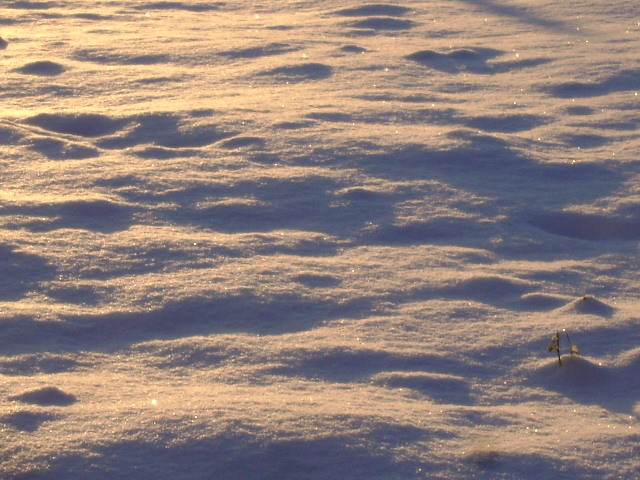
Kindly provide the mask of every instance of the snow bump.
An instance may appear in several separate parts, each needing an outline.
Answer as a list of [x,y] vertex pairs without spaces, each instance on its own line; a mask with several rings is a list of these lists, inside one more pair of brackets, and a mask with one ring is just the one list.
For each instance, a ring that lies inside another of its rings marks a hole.
[[595,297],[590,295],[585,295],[574,300],[563,307],[561,310],[584,315],[593,315],[605,317],[610,317],[616,310],[614,307]]
[[402,16],[412,11],[411,9],[400,5],[388,4],[369,4],[357,7],[347,8],[339,10],[335,12],[336,15],[349,17],[372,16]]
[[16,70],[17,72],[28,75],[45,76],[55,76],[59,75],[63,73],[67,70],[65,66],[59,63],[51,61],[36,61],[27,64],[21,67]]
[[54,132],[84,137],[99,137],[115,133],[128,123],[128,121],[99,114],[50,114],[44,113],[26,119],[24,123]]
[[567,211],[552,211],[533,216],[532,224],[550,233],[581,240],[600,241],[635,241],[640,239],[640,220],[634,216],[624,216],[613,214],[602,214]]
[[41,427],[43,423],[58,420],[61,416],[46,412],[24,411],[22,410],[0,416],[0,423],[11,427],[17,430],[25,432],[35,432]]
[[298,65],[286,65],[272,69],[262,73],[263,76],[271,76],[275,80],[281,82],[294,83],[317,80],[322,80],[330,77],[333,73],[333,69],[331,66],[321,63],[306,63]]
[[73,395],[65,392],[56,387],[46,387],[28,391],[21,394],[9,397],[9,400],[30,404],[34,404],[44,406],[68,406],[77,402],[77,398]]

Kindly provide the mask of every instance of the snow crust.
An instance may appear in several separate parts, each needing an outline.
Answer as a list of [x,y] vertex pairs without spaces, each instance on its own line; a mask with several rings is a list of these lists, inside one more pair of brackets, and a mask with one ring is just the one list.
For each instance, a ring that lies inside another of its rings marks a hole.
[[[639,313],[640,153],[640,4],[631,1],[573,0],[319,1],[96,0],[12,1],[0,2],[1,101],[0,156],[0,478],[12,480],[137,479],[624,479],[640,479],[640,317]],[[562,365],[546,345],[560,332]],[[565,334],[580,348],[581,356],[569,355]]]

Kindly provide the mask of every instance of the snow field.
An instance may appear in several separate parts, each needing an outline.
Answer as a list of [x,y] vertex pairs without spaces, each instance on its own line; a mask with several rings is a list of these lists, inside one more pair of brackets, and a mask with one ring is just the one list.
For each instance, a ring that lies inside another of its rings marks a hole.
[[[549,1],[320,2],[96,1],[9,1],[0,7],[0,49],[3,61],[0,208],[0,406],[0,476],[10,479],[217,478],[283,479],[540,479],[558,475],[584,479],[638,479],[639,361],[637,306],[640,226],[638,105],[640,10],[633,2]],[[562,367],[547,345],[553,333],[567,329],[583,355],[564,355]]]

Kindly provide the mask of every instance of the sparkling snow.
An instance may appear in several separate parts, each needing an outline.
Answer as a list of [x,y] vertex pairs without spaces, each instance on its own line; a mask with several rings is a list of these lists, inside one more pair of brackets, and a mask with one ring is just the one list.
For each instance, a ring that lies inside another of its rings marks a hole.
[[[0,476],[4,479],[332,479],[638,479],[640,469],[640,279],[640,103],[640,3],[631,1],[562,0],[316,1],[97,0],[13,1],[0,2],[1,101],[0,260]],[[582,356],[571,355],[561,334],[562,363],[546,348],[553,334],[567,330]]]

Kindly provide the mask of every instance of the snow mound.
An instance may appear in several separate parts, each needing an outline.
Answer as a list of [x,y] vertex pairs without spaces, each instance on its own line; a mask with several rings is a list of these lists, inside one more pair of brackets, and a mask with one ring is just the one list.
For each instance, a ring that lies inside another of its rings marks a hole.
[[127,121],[98,114],[44,114],[44,113],[26,119],[25,123],[53,132],[84,137],[98,137],[114,133],[127,123]]
[[535,370],[531,378],[538,383],[544,384],[548,386],[563,387],[579,387],[600,386],[607,381],[609,377],[607,369],[598,363],[595,363],[583,357],[575,355],[564,355],[561,357],[562,365],[555,359],[549,360]]
[[527,310],[553,310],[565,304],[567,298],[559,296],[541,293],[529,293],[521,296],[520,299],[520,305]]
[[615,215],[608,214],[602,215],[589,213],[566,211],[550,211],[539,214],[532,219],[532,224],[549,233],[575,239],[594,241],[637,241],[640,236],[640,228],[638,224],[638,219],[633,216]]
[[528,383],[562,395],[573,401],[583,405],[597,405],[606,410],[632,416],[640,414],[637,404],[639,399],[637,394],[638,386],[637,372],[640,361],[640,356],[638,350],[629,352],[610,365],[605,366],[599,362],[575,355],[563,355],[561,367],[556,359],[550,359],[533,370],[529,376]]
[[389,16],[401,16],[406,14],[411,11],[409,8],[403,6],[387,4],[370,4],[357,7],[341,9],[334,14],[341,16],[353,17],[366,16],[378,16],[382,15]]
[[382,30],[403,30],[411,28],[414,26],[414,22],[408,20],[392,18],[393,17],[372,17],[364,19],[352,23],[351,26],[359,29]]
[[9,400],[22,402],[23,403],[34,404],[44,406],[67,406],[74,403],[78,400],[74,395],[66,393],[56,387],[44,387],[42,388],[28,391],[18,395],[9,397]]
[[447,295],[456,296],[467,299],[472,299],[485,302],[498,299],[507,299],[510,297],[522,295],[530,286],[528,283],[512,277],[497,275],[475,275],[468,278],[463,279],[441,288],[441,293]]
[[321,63],[305,63],[300,65],[286,65],[269,70],[262,74],[266,76],[272,76],[275,80],[293,83],[315,80],[320,80],[328,78],[332,75],[333,71],[331,66]]
[[145,3],[131,7],[138,10],[182,10],[190,12],[197,12],[195,13],[217,10],[225,3],[223,2],[215,2],[193,5],[188,2],[160,1],[156,2]]
[[408,55],[405,58],[416,62],[426,67],[442,72],[454,74],[463,72],[478,74],[497,74],[545,63],[547,59],[536,59],[512,61],[506,61],[488,64],[488,61],[500,56],[506,53],[498,49],[479,47],[468,47],[443,52],[439,52],[432,50],[421,50]]
[[43,412],[17,411],[0,417],[0,423],[11,427],[17,430],[27,432],[34,432],[38,430],[43,423],[50,421],[56,420],[60,417],[54,414]]
[[36,62],[31,62],[17,69],[18,72],[29,75],[46,76],[56,76],[61,74],[66,71],[66,68],[62,65],[56,62],[50,61],[34,61]]
[[471,398],[470,400],[471,387],[469,380],[459,376],[426,372],[419,372],[388,371],[378,373],[372,377],[372,382],[378,384],[394,388],[413,390],[429,397],[438,402],[451,403],[462,405],[471,404]]
[[615,308],[600,300],[590,295],[585,295],[571,302],[560,309],[569,313],[603,316],[608,317],[612,315],[615,310]]

